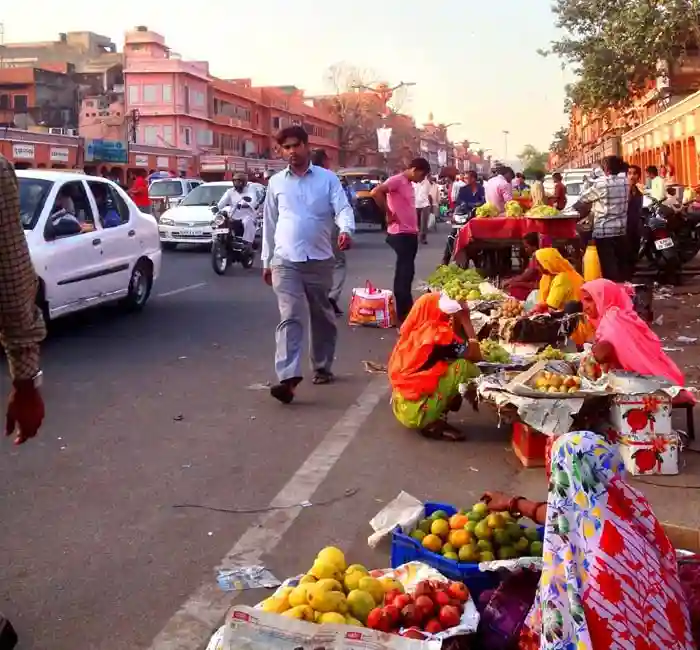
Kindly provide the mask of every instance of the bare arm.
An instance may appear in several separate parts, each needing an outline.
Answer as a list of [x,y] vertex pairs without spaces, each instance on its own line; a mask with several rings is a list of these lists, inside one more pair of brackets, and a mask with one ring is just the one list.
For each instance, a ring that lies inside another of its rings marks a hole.
[[45,326],[36,302],[38,284],[20,219],[20,206],[18,184],[14,170],[6,159],[0,156],[0,344],[6,349],[11,377],[16,380],[30,379],[36,375],[39,369],[40,343],[45,337]]
[[374,200],[380,209],[389,215],[387,199],[389,191],[389,187],[386,183],[382,183],[374,188],[371,192],[371,196]]

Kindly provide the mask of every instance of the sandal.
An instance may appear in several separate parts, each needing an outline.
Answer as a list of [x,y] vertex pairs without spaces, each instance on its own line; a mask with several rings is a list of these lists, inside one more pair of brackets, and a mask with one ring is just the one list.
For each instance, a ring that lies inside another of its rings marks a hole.
[[289,404],[293,402],[296,386],[303,380],[299,376],[291,379],[283,380],[277,384],[273,385],[270,389],[270,394],[279,401],[284,404]]
[[330,372],[325,370],[316,370],[312,382],[312,383],[316,385],[322,385],[329,384],[333,383],[334,379],[334,375]]
[[464,433],[449,424],[443,420],[439,420],[439,421],[427,426],[421,430],[421,434],[428,439],[439,440],[444,440],[454,442],[464,441],[466,437]]

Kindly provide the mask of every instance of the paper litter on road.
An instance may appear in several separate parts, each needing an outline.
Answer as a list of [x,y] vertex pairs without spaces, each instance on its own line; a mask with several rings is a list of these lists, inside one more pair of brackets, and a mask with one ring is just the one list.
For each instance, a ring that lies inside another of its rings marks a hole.
[[697,342],[699,338],[693,337],[679,336],[676,338],[676,342],[683,344],[692,344]]
[[283,584],[272,573],[263,566],[257,565],[252,565],[248,566],[240,566],[229,569],[219,569],[217,577],[217,582],[220,588],[224,591],[240,591],[248,589],[265,588],[274,588]]
[[362,363],[366,372],[373,374],[386,374],[387,370],[387,365],[382,363],[377,362],[368,360],[363,360]]

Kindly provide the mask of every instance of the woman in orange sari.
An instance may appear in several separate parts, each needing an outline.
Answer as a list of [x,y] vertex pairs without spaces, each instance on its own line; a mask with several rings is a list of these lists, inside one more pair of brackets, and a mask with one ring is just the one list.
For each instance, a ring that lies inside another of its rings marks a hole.
[[[399,333],[399,339],[389,360],[388,373],[392,388],[392,408],[398,421],[408,428],[417,429],[426,437],[436,439],[461,440],[465,435],[445,421],[446,412],[458,410],[462,403],[459,387],[480,374],[473,362],[480,360],[480,349],[467,307],[443,294],[430,293],[422,296],[415,302]],[[458,333],[463,330],[467,337],[466,342]]]

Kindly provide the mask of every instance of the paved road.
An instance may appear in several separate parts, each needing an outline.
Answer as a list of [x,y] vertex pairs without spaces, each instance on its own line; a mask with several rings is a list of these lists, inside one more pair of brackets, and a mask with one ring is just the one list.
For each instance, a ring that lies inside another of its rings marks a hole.
[[[229,601],[214,585],[215,568],[232,550],[239,560],[263,562],[281,577],[305,570],[319,548],[330,541],[348,549],[351,559],[375,566],[389,565],[386,547],[372,551],[366,545],[370,517],[403,488],[419,497],[470,504],[488,487],[543,497],[545,486],[542,470],[523,471],[508,449],[508,432],[496,429],[492,414],[463,413],[470,441],[459,446],[423,440],[397,426],[390,414],[385,377],[366,374],[361,360],[386,361],[395,332],[341,327],[336,385],[319,387],[304,382],[294,406],[284,407],[271,400],[263,385],[272,378],[273,331],[277,321],[275,298],[256,272],[235,268],[224,278],[213,275],[206,252],[180,251],[165,255],[163,276],[145,313],[127,317],[110,308],[61,322],[43,350],[48,418],[40,438],[18,450],[5,441],[0,460],[0,489],[5,496],[0,509],[4,533],[0,538],[0,608],[19,628],[22,649],[90,650],[197,650]],[[351,287],[370,279],[379,286],[389,286],[393,260],[379,232],[361,235],[349,258]],[[424,276],[440,257],[443,234],[419,251],[419,275]],[[179,504],[200,504],[239,511],[234,514],[174,507]],[[253,604],[262,594],[247,591],[240,599]],[[317,506],[288,508],[308,499]],[[692,505],[691,519],[700,519],[698,508]]]

